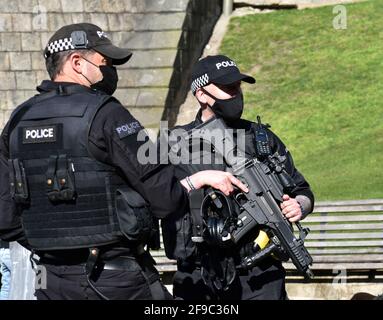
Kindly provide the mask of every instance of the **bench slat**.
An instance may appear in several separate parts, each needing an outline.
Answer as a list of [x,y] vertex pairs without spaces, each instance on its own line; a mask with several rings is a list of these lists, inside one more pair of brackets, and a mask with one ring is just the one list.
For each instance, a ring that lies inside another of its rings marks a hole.
[[345,206],[328,206],[316,207],[313,211],[317,213],[338,212],[363,212],[367,211],[374,212],[383,211],[383,205],[370,205],[366,206],[362,205],[358,206],[357,205],[353,206],[343,205]]
[[356,263],[367,262],[365,263],[374,262],[379,262],[383,263],[383,255],[379,254],[371,254],[369,255],[337,255],[317,256],[318,255],[313,256],[314,263],[319,262],[324,262],[328,263],[333,262],[343,262]]
[[353,232],[337,233],[310,233],[307,237],[307,241],[310,240],[317,240],[321,239],[325,240],[336,239],[342,240],[357,239],[382,239],[383,237],[383,231],[378,233],[372,232],[374,233],[368,232],[360,233],[356,232],[352,233]]
[[353,241],[305,241],[305,243],[306,247],[310,248],[319,247],[370,247],[383,247],[383,240],[373,240],[363,241],[355,240]]
[[[310,268],[313,270],[325,270],[341,268],[341,269],[356,270],[364,270],[379,269],[383,269],[383,262],[379,263],[317,263],[313,264]],[[284,263],[283,266],[288,270],[296,270],[295,266],[291,263]],[[315,277],[315,273],[314,271],[314,275]]]
[[154,260],[159,264],[165,264],[170,263],[171,265],[174,261],[175,264],[176,262],[175,260],[171,260],[165,257],[155,257]]
[[[309,251],[311,255],[323,255],[334,254],[332,255],[339,254],[372,254],[383,253],[383,248],[379,247],[369,247],[365,248],[309,248]],[[382,257],[382,262],[383,260],[383,255]]]
[[333,231],[340,230],[382,230],[383,232],[383,223],[369,224],[371,223],[356,223],[352,224],[322,224],[312,225],[304,224],[312,231],[326,231],[335,230]]
[[168,265],[164,266],[156,266],[157,270],[160,272],[173,272],[177,271],[177,266],[175,265]]
[[328,201],[324,201],[316,202],[315,204],[315,208],[317,208],[327,206],[333,207],[342,206],[353,206],[357,205],[357,206],[382,205],[383,207],[383,199],[364,199],[362,200],[346,200]]
[[311,222],[343,222],[355,222],[376,221],[383,221],[383,215],[374,215],[370,214],[372,215],[346,215],[332,216],[322,215],[324,216],[317,215],[313,215],[308,217],[304,220],[302,222],[303,225],[307,225]]

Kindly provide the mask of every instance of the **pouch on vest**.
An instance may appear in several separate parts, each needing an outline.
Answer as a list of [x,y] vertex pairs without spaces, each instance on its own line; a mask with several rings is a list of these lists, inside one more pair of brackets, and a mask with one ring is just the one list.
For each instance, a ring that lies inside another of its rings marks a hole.
[[18,159],[8,159],[9,166],[10,190],[12,199],[18,204],[25,204],[25,205],[29,204],[29,191],[25,171],[22,161]]
[[193,236],[193,228],[192,217],[189,212],[185,214],[183,213],[176,213],[179,215],[171,215],[161,220],[162,232],[165,249],[166,256],[170,259],[180,260],[184,261],[190,258],[194,257],[196,250],[196,244],[191,240]]
[[128,240],[135,241],[142,243],[147,243],[155,230],[154,219],[150,210],[149,206],[143,197],[139,193],[128,187],[121,187],[116,190],[115,199],[115,204],[117,216],[119,221],[120,229],[123,234]]
[[75,185],[74,180],[73,165],[70,159],[67,159],[67,155],[60,154],[59,156],[51,155],[48,162],[48,168],[46,172],[46,180],[47,186],[46,193],[51,202],[68,201],[73,201],[76,196]]

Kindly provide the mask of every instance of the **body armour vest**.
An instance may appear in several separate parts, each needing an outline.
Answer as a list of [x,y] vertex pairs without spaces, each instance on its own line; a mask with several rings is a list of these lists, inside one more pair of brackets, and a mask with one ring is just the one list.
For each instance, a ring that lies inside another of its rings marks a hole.
[[10,169],[11,193],[20,210],[23,227],[29,244],[34,250],[53,250],[82,248],[104,245],[120,241],[121,237],[114,201],[115,190],[126,182],[113,167],[98,161],[88,152],[88,138],[91,125],[97,112],[109,100],[114,98],[109,96],[77,89],[73,86],[68,88],[66,92],[50,92],[36,96],[16,109],[10,120],[10,161]]
[[[166,256],[170,259],[177,260],[182,263],[195,260],[199,254],[197,244],[192,241],[193,227],[193,220],[190,211],[188,212],[181,212],[173,214],[172,215],[161,220],[162,232],[165,248]],[[205,152],[200,154],[200,159],[193,164],[188,165],[184,165],[183,171],[188,170],[188,174],[190,175],[203,170],[225,170],[225,165],[213,165],[216,163],[224,163],[215,160],[216,154],[213,154],[210,159],[205,153],[210,153],[209,149],[201,150]],[[255,143],[255,137],[253,131],[249,130],[246,134],[246,149],[245,156],[248,158],[256,156]],[[211,160],[211,164],[203,164],[203,158],[205,154],[206,158]],[[188,125],[181,127],[182,128],[191,131],[195,127]]]

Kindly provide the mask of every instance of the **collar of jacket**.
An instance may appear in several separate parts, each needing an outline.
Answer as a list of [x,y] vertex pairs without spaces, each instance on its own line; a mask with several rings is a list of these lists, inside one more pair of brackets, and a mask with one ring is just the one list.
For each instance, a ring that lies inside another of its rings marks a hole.
[[[252,122],[244,119],[241,119],[229,124],[226,123],[228,127],[232,128],[233,129],[245,129],[246,131],[246,133],[250,133],[252,129],[251,128]],[[203,123],[202,118],[202,109],[200,108],[197,114],[193,124],[193,128]]]
[[74,86],[78,88],[78,90],[83,89],[85,93],[86,92],[93,92],[93,90],[92,89],[76,83],[72,82],[57,82],[49,80],[43,80],[41,84],[35,88],[40,93],[44,93],[49,92],[54,90],[58,90],[59,86],[63,87],[63,88],[71,86]]

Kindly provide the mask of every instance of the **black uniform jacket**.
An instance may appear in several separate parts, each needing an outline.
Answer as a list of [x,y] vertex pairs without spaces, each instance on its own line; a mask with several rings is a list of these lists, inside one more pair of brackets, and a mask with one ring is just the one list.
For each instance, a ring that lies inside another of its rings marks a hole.
[[[137,151],[141,146],[149,141],[137,141],[138,132],[127,135],[120,135],[117,129],[133,123],[136,125],[137,121],[129,111],[116,101],[110,101],[98,111],[91,126],[89,137],[89,149],[94,157],[98,160],[116,167],[126,178],[130,185],[148,201],[155,216],[162,218],[173,212],[182,210],[187,201],[187,193],[175,175],[173,166],[157,164],[141,164],[137,158]],[[0,238],[9,241],[18,241],[25,246],[28,247],[22,227],[20,218],[16,213],[13,201],[10,196],[8,170],[9,147],[8,122],[2,133],[0,141]],[[37,90],[41,93],[57,90],[58,86],[73,86],[73,83],[61,83],[44,80]],[[91,89],[78,85],[86,91]]]

